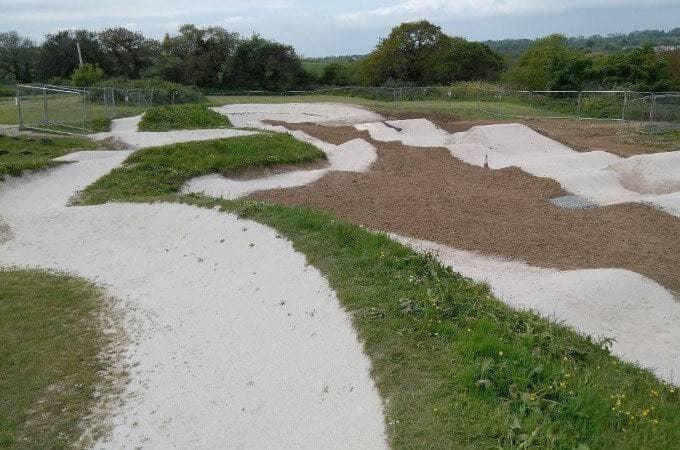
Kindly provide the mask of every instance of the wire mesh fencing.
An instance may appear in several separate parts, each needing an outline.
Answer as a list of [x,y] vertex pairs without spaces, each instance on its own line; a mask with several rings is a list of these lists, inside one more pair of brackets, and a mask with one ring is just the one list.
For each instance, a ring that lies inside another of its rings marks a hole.
[[112,119],[142,114],[148,107],[181,103],[192,103],[205,101],[204,96],[198,92],[157,89],[102,87],[78,88],[50,85],[19,85],[15,86],[17,111],[20,128],[43,130],[55,132],[83,134],[107,130]]

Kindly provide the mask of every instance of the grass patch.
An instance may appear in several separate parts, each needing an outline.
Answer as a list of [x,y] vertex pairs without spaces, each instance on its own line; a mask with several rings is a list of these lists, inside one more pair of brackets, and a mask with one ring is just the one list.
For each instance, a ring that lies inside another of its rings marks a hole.
[[88,139],[77,137],[35,136],[8,136],[0,135],[0,181],[5,175],[18,176],[24,171],[41,169],[58,165],[63,163],[52,159],[81,149],[98,149],[100,145]]
[[116,169],[81,192],[81,203],[103,203],[109,201],[141,201],[178,192],[184,183],[192,178],[213,173],[221,173],[225,174],[247,168],[268,167],[277,165],[306,163],[325,158],[325,153],[310,144],[299,141],[287,134],[271,133],[207,141],[185,143],[145,149],[137,152],[129,157],[121,167]]
[[139,124],[139,131],[165,131],[185,129],[199,129],[229,127],[231,124],[226,116],[209,109],[206,104],[183,104],[179,105],[171,105],[155,107],[147,110]]
[[202,144],[190,144],[181,150],[140,152],[124,168],[95,183],[95,190],[89,189],[89,203],[111,200],[178,201],[209,208],[217,206],[270,226],[289,239],[327,279],[350,314],[372,362],[373,376],[384,400],[389,440],[394,448],[526,447],[587,448],[672,448],[680,438],[679,392],[656,379],[652,373],[614,358],[603,345],[530,313],[511,310],[491,295],[487,287],[460,276],[426,256],[422,256],[384,237],[321,212],[248,201],[223,201],[200,196],[179,196],[176,189],[198,165],[215,172],[222,168],[212,166],[212,158],[201,150]]
[[92,413],[96,403],[95,390],[102,388],[107,363],[99,357],[100,351],[110,343],[110,338],[104,335],[101,313],[104,303],[101,292],[88,282],[70,277],[33,270],[0,270],[0,373],[0,447],[17,448],[62,448],[76,446],[83,432],[84,418]]

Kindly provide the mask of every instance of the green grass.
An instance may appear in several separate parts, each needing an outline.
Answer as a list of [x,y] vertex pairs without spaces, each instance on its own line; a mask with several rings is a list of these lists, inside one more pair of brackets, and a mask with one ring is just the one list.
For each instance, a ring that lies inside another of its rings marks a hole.
[[97,355],[110,343],[110,337],[104,336],[101,315],[104,302],[101,292],[89,283],[71,277],[32,270],[4,270],[0,271],[0,383],[0,448],[67,448],[77,444],[82,432],[83,419],[91,412],[96,402],[95,387],[102,389],[107,363]]
[[394,448],[457,448],[473,446],[483,448],[663,448],[675,447],[680,439],[679,391],[657,380],[652,373],[616,359],[602,345],[528,312],[512,311],[491,295],[488,289],[443,267],[430,257],[419,255],[385,237],[321,212],[248,201],[229,201],[177,194],[177,187],[188,177],[218,171],[199,144],[188,144],[180,150],[140,152],[123,168],[102,179],[86,192],[85,202],[93,203],[111,200],[178,201],[209,208],[218,207],[271,226],[292,241],[296,249],[324,274],[353,320],[372,363],[373,375],[385,403],[386,423],[390,442]]
[[80,149],[98,149],[100,145],[88,139],[77,137],[39,136],[0,136],[0,181],[5,175],[18,176],[25,170],[36,170],[51,167],[62,163],[52,159]]
[[180,105],[171,105],[154,107],[147,110],[139,124],[139,131],[165,131],[185,129],[199,129],[229,127],[231,124],[226,116],[211,110],[204,104],[184,104]]
[[141,150],[130,156],[121,167],[113,170],[111,174],[99,180],[81,192],[81,202],[98,203],[119,200],[142,200],[176,193],[187,180],[199,176],[214,173],[227,173],[249,168],[267,167],[276,165],[306,163],[325,158],[325,153],[310,144],[299,141],[287,134],[269,133],[216,140],[177,144]]
[[323,74],[324,68],[331,63],[303,60],[302,65],[303,70],[304,70],[312,75],[316,78],[320,78]]

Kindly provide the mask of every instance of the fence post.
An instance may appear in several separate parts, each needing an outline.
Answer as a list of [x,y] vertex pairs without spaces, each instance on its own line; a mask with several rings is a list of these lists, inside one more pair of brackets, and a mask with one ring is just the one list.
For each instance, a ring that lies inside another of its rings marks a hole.
[[481,88],[479,85],[476,90],[476,106],[478,112],[480,109],[480,92]]
[[115,91],[113,87],[111,88],[112,104],[112,118],[115,118],[116,116],[115,94]]
[[581,96],[582,92],[580,91],[578,92],[577,103],[577,118],[580,122],[581,120],[581,113],[580,115],[581,109]]
[[47,101],[47,96],[45,87],[43,85],[43,123],[46,125],[48,122]]
[[628,94],[627,96],[628,91],[624,91],[624,98],[622,108],[622,116],[621,118],[622,122],[625,122],[625,117],[627,102]]
[[530,118],[535,119],[536,114],[535,113],[533,107],[532,96],[533,98],[533,91],[530,90],[529,93],[529,114],[531,115]]
[[17,85],[16,90],[16,95],[17,109],[19,128],[21,131],[23,128],[23,116],[21,107],[21,103],[20,90],[19,85]]
[[650,129],[654,130],[654,125],[653,125],[656,119],[656,110],[655,112],[656,106],[656,97],[655,93],[652,93],[651,98],[650,116],[649,119],[650,125]]
[[498,94],[498,113],[499,117],[502,117],[502,91],[499,91]]
[[86,95],[77,94],[81,97],[81,112],[82,116],[83,132],[87,130],[86,120],[87,116],[85,107],[85,103]]

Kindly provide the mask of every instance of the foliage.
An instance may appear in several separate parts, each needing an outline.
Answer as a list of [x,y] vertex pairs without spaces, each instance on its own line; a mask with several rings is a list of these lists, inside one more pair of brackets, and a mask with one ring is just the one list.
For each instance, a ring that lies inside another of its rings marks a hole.
[[131,78],[138,78],[147,72],[151,66],[155,57],[160,51],[160,45],[157,41],[145,38],[143,34],[131,31],[121,27],[107,28],[99,33],[99,38],[104,52],[106,56],[105,63],[106,73],[110,76],[119,76]]
[[81,435],[98,400],[111,391],[110,381],[104,376],[110,364],[101,354],[111,342],[111,333],[105,334],[102,313],[104,302],[102,293],[94,286],[80,279],[33,270],[16,270],[0,269],[0,372],[0,448],[79,448],[82,444]]
[[144,114],[138,126],[140,131],[165,131],[187,129],[192,129],[229,127],[231,125],[227,117],[210,109],[204,104],[200,104],[188,103],[188,104],[165,106],[161,106],[148,109]]
[[672,84],[667,60],[664,55],[655,51],[650,44],[646,44],[633,50],[611,54],[596,60],[594,79],[598,80],[598,85],[611,88],[618,87],[632,87],[639,90],[648,91],[665,91],[672,88]]
[[260,89],[281,91],[294,88],[305,82],[305,74],[299,58],[292,47],[264,39],[254,34],[250,39],[242,41],[238,46],[233,57],[229,62],[229,76],[225,78],[225,86],[237,88]]
[[0,83],[5,84],[11,84],[17,82],[24,83],[33,81],[35,74],[35,63],[37,52],[34,44],[31,40],[22,37],[14,30],[9,32],[0,32]]
[[182,25],[179,29],[179,34],[175,36],[165,35],[162,44],[163,56],[153,68],[152,73],[180,83],[202,86],[219,86],[223,81],[227,62],[232,56],[239,42],[239,36],[220,27],[213,27],[199,28],[194,25]]
[[53,77],[68,78],[79,66],[79,61],[77,49],[77,43],[80,45],[83,62],[103,67],[105,63],[105,55],[96,33],[88,30],[66,30],[52,34],[48,34],[40,49],[37,64],[38,79],[47,80]]
[[91,86],[100,81],[104,75],[104,71],[97,65],[90,64],[88,63],[76,69],[71,76],[71,84],[78,87],[86,87]]
[[584,87],[592,73],[592,60],[587,56],[568,47],[564,36],[555,34],[538,40],[525,52],[521,55],[518,61],[509,71],[506,75],[506,79],[516,87],[523,89],[536,90],[576,90]]
[[388,37],[380,42],[374,51],[360,62],[364,82],[369,85],[382,85],[391,80],[395,80],[420,85],[447,84],[455,81],[492,78],[502,69],[502,59],[483,44],[468,42],[461,38],[450,37],[443,33],[441,28],[426,21],[404,23],[392,29]]
[[[567,44],[570,48],[590,53],[614,53],[638,47],[648,43],[654,46],[680,46],[680,27],[668,31],[656,30],[635,31],[625,34],[594,35],[586,37],[567,37]],[[514,59],[529,48],[535,41],[528,39],[505,39],[484,41],[490,48],[504,56]]]

